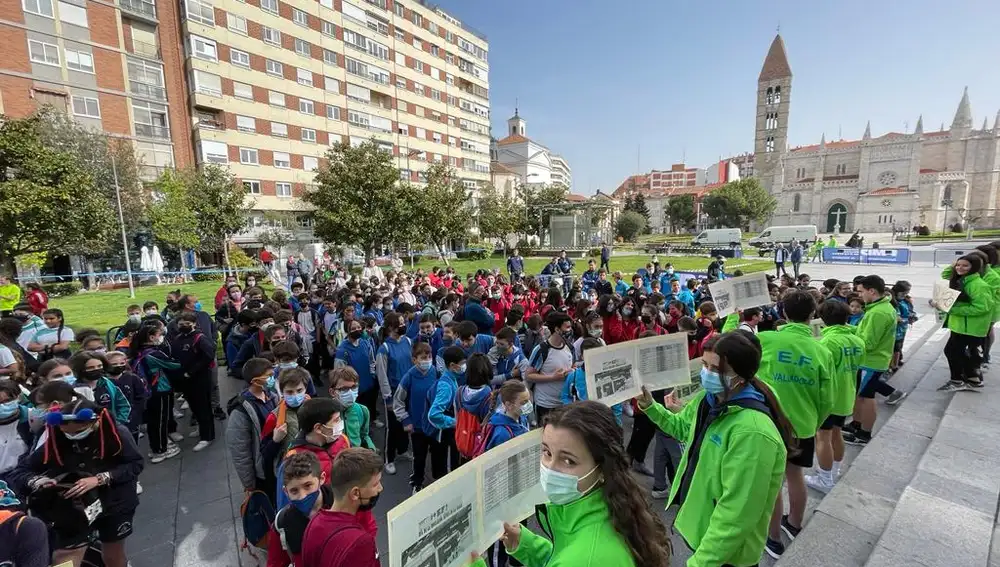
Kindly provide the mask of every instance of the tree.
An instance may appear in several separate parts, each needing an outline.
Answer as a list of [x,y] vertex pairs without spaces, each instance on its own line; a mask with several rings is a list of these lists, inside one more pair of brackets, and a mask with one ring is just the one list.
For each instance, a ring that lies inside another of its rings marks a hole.
[[632,204],[632,210],[642,215],[645,220],[648,228],[650,217],[650,212],[646,204],[644,195],[640,192],[635,195]]
[[245,229],[254,202],[247,198],[246,191],[229,170],[214,164],[207,164],[198,169],[186,170],[183,174],[198,222],[198,232],[201,243],[199,249],[203,251],[221,251],[225,260],[225,265],[229,266],[228,245],[232,236]]
[[473,214],[469,201],[471,194],[456,175],[453,169],[443,163],[434,164],[425,172],[427,183],[418,193],[411,200],[410,218],[415,217],[415,221],[429,240],[434,244],[445,263],[449,265],[444,249],[446,243],[452,240],[466,237],[472,224]]
[[37,114],[23,119],[3,119],[0,125],[0,263],[8,273],[15,274],[15,258],[20,255],[43,252],[64,254],[89,247],[104,247],[110,237],[108,233],[115,231],[118,225],[115,213],[77,157],[46,144],[42,136],[42,120]]
[[760,183],[757,178],[749,178],[730,182],[717,189],[703,199],[702,209],[714,224],[732,228],[741,228],[747,231],[751,222],[762,222],[771,217],[777,206],[777,202]]
[[502,194],[491,185],[486,185],[480,192],[478,211],[478,224],[481,236],[486,239],[504,239],[510,234],[519,231],[524,223],[525,208],[511,197]]
[[180,252],[182,267],[184,262],[184,250],[196,248],[200,245],[198,219],[195,209],[195,204],[185,180],[181,174],[173,170],[165,170],[151,186],[154,198],[149,210],[149,217],[152,230],[158,240],[178,248]]
[[634,211],[625,211],[618,217],[615,228],[617,236],[622,238],[625,241],[633,241],[646,227],[646,223],[642,215]]
[[409,240],[408,230],[422,220],[409,207],[411,200],[409,186],[397,186],[400,172],[393,164],[391,155],[378,147],[372,140],[355,147],[342,143],[332,146],[327,155],[329,164],[318,172],[316,178],[318,185],[315,190],[306,193],[302,200],[314,207],[314,233],[317,238],[332,244],[361,246],[368,261],[376,247],[383,243],[401,242]]
[[273,249],[279,257],[283,256],[285,247],[297,241],[294,227],[298,221],[295,215],[288,212],[283,211],[279,212],[271,212],[265,213],[264,218],[266,227],[258,233],[258,237],[261,243],[264,247]]
[[679,232],[679,230],[690,226],[696,221],[695,200],[694,195],[682,195],[669,198],[666,204],[665,215],[670,225],[672,232]]

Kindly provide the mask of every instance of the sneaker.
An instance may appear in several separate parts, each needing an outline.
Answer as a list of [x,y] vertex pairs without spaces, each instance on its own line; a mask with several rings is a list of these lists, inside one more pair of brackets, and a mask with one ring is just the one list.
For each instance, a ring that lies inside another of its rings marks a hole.
[[834,485],[833,482],[827,483],[818,475],[805,475],[805,481],[807,486],[825,494],[828,494],[832,489]]
[[166,452],[164,454],[166,458],[171,458],[176,456],[180,454],[181,450],[179,446],[175,445],[168,445]]
[[391,462],[387,463],[385,463],[384,468],[385,473],[391,475],[395,475],[397,471],[396,468],[395,464]]
[[669,497],[670,492],[670,488],[661,489],[657,489],[653,488],[651,492],[652,497],[655,499],[665,499]]
[[143,490],[143,489],[140,483],[137,480],[136,487],[136,494],[138,495],[142,494]]
[[168,434],[169,439],[176,443],[181,442],[184,438],[183,434],[182,434],[178,432],[174,432]]
[[766,543],[765,550],[767,554],[771,557],[775,559],[780,559],[785,550],[784,544],[777,540],[774,540],[770,538],[767,538]]
[[843,426],[841,430],[843,434],[850,433],[854,434],[857,430],[856,422],[853,421]]
[[908,394],[900,390],[896,390],[886,398],[885,402],[887,405],[894,406],[900,403]]
[[845,443],[857,446],[865,446],[869,443],[871,439],[870,434],[856,433],[846,433],[846,431],[843,435],[843,440]]
[[781,528],[784,533],[792,540],[800,533],[801,527],[797,528],[791,525],[788,520],[788,515],[783,515],[781,521]]
[[973,391],[979,389],[971,383],[967,381],[963,381],[954,386],[953,391]]
[[421,489],[422,491],[422,487],[418,486],[415,486],[411,487],[411,496],[416,495]]
[[151,464],[157,464],[164,461],[167,458],[166,453],[150,453],[149,457]]
[[203,450],[211,445],[211,441],[201,440],[193,447],[193,452],[198,452]]
[[377,428],[382,428],[386,425],[385,424],[382,420],[378,419],[377,418],[374,422],[374,427]]
[[191,438],[197,438],[201,435],[200,434],[199,430],[196,428],[189,432],[188,437]]
[[963,382],[955,380],[949,380],[949,381],[937,389],[937,391],[957,391],[962,386]]
[[965,383],[972,388],[974,390],[978,390],[983,388],[984,387],[984,383],[981,379],[977,381],[969,381]]
[[654,473],[644,462],[633,460],[632,465],[632,470],[646,476],[654,477]]

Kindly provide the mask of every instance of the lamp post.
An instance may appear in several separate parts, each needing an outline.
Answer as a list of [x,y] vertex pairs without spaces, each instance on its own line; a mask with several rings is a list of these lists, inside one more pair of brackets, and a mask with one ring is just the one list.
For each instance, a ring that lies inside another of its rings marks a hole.
[[117,205],[122,238],[123,249],[129,286],[130,298],[135,298],[135,292],[132,274],[125,226],[124,222],[119,183],[115,158],[112,152],[111,159]]
[[952,199],[942,199],[941,203],[945,210],[944,215],[942,226],[942,230],[941,241],[944,242],[947,225],[947,216],[949,208],[952,207],[953,203]]

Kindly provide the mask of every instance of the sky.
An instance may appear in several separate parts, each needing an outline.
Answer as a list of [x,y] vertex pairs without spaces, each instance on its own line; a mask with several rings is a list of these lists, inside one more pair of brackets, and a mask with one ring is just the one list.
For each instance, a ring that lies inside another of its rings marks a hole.
[[843,0],[832,2],[769,0],[438,0],[439,7],[488,36],[492,135],[503,138],[516,101],[530,137],[566,158],[573,172],[573,193],[611,192],[629,175],[685,161],[689,167],[707,167],[718,159],[753,150],[757,77],[771,41],[780,28],[793,74],[788,143],[793,146],[817,143],[824,132],[827,140],[860,138],[869,119],[874,137],[890,131],[912,131],[922,113],[925,131],[950,126],[964,87],[968,85],[975,129],[987,117],[991,128],[1000,107],[1000,74],[996,66],[1000,45],[995,23],[1000,17],[1000,3],[993,0]]

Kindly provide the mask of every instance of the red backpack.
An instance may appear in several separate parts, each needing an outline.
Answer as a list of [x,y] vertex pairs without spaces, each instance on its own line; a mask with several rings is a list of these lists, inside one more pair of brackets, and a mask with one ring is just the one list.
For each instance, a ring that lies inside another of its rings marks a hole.
[[[485,442],[483,435],[484,425],[475,414],[459,406],[456,420],[455,435],[456,445],[460,454],[466,458],[473,458],[483,451],[476,452]],[[496,392],[490,394],[488,402],[489,408],[493,408]],[[458,394],[458,399],[461,400],[462,388]]]

